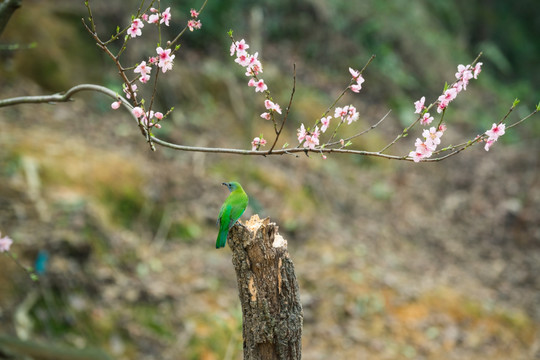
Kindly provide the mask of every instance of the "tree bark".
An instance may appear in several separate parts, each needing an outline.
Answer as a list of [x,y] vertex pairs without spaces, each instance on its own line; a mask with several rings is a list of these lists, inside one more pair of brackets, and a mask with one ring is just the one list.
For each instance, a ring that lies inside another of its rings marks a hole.
[[233,253],[232,261],[236,271],[239,293],[243,315],[243,342],[244,360],[301,360],[301,339],[303,319],[303,313],[299,295],[299,289],[293,265],[287,250],[287,242],[278,232],[278,226],[274,223],[270,223],[269,218],[262,220],[257,215],[255,215],[244,225],[237,222],[230,231],[228,235],[228,241]]

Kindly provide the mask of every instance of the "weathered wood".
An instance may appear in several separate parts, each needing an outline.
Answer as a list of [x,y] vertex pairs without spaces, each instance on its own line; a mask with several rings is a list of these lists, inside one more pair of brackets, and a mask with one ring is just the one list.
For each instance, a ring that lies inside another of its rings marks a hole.
[[243,315],[243,340],[244,360],[301,360],[301,339],[303,319],[302,307],[300,302],[299,291],[293,264],[287,250],[287,242],[278,232],[278,226],[267,218],[263,220],[259,219],[258,215],[254,215],[250,220],[243,225],[238,223],[229,231],[228,241],[233,253],[232,260],[236,271],[239,293]]

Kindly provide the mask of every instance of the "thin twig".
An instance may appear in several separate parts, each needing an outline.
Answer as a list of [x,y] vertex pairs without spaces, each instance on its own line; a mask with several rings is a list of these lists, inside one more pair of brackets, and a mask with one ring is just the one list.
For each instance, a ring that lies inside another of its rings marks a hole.
[[277,131],[275,139],[271,147],[268,152],[271,153],[275,146],[283,129],[285,123],[288,118],[296,88],[296,64],[293,64],[293,85],[289,102],[279,130]]
[[[188,29],[187,24],[176,37],[172,40],[168,46],[168,48],[172,48],[172,47],[180,38],[187,29],[187,27]],[[204,9],[206,5],[208,0],[205,0],[198,12],[200,14]],[[174,48],[172,52],[174,53]]]
[[[388,116],[391,112],[391,110],[390,110],[376,123],[372,125],[368,128],[365,130],[350,137],[343,139],[344,143],[345,142],[349,141],[357,137],[361,136],[374,129],[384,121]],[[330,143],[326,143],[325,146],[332,146],[341,143],[341,141],[342,140]]]

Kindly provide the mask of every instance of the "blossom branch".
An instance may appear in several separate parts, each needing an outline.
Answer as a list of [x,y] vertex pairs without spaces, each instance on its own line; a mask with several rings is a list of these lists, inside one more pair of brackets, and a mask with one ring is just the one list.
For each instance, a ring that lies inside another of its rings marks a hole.
[[[354,84],[354,79],[352,79],[349,84],[340,94],[334,101],[325,111],[322,116],[323,117],[329,114],[330,112],[336,105],[350,88],[350,86]],[[361,76],[365,70],[375,58],[377,56],[373,54],[364,66],[359,72]],[[315,126],[318,124],[316,122]]]
[[[401,156],[369,151],[350,149],[323,147],[318,147],[313,149],[307,148],[286,148],[266,151],[224,148],[200,147],[176,144],[167,142],[149,134],[152,144],[156,144],[173,149],[182,151],[216,153],[225,153],[239,155],[255,155],[259,156],[280,155],[303,153],[325,153],[348,154],[377,157],[393,160],[413,161],[413,159]],[[115,92],[103,86],[92,84],[81,84],[71,88],[65,92],[50,95],[18,97],[0,100],[0,108],[19,104],[46,103],[52,104],[73,101],[72,97],[77,93],[83,91],[95,91],[106,95],[121,102],[124,107],[129,110],[129,114],[139,123],[138,119],[131,111],[133,108],[129,101]],[[453,146],[454,147],[445,149],[454,151],[444,156],[436,158],[423,159],[422,161],[429,162],[440,161],[455,155],[469,147],[481,141],[481,137],[466,143]],[[537,107],[533,112],[508,127],[509,128],[516,126],[539,112],[540,108]],[[380,119],[377,123],[357,135],[368,132],[380,124],[389,114],[388,112],[384,117]]]

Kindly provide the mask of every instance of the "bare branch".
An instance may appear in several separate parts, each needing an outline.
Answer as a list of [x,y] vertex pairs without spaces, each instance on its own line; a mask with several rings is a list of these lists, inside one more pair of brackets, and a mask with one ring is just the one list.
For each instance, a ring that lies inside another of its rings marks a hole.
[[293,67],[293,87],[291,93],[290,100],[288,105],[279,130],[277,131],[275,139],[271,147],[268,152],[271,153],[275,146],[283,129],[285,123],[288,118],[296,88],[296,64],[294,64]]

